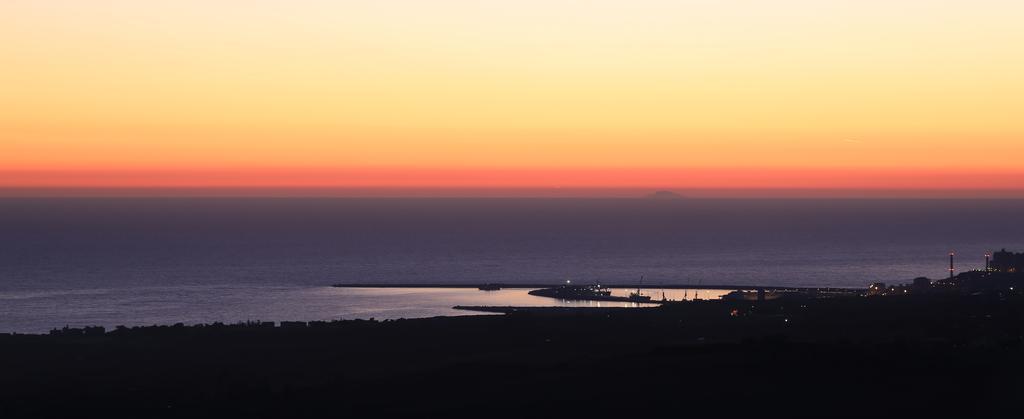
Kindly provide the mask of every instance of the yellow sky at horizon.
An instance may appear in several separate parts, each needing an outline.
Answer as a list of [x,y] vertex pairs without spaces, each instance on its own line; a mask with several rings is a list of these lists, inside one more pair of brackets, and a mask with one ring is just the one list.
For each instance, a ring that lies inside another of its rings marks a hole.
[[331,168],[415,167],[572,168],[840,168],[864,172],[905,169],[1022,173],[1024,129],[1018,110],[1024,108],[1024,3],[1000,0],[898,1],[609,1],[531,0],[339,1],[42,1],[8,0],[0,8],[0,168],[16,170],[302,167]]

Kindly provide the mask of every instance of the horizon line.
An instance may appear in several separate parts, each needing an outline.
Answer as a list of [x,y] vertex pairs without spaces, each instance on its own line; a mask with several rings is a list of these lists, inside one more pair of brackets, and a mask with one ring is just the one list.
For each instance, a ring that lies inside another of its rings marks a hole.
[[0,187],[0,198],[259,198],[500,198],[627,198],[661,200],[710,199],[1009,199],[1024,199],[1024,189],[995,188],[987,189],[913,188],[723,188],[565,187],[371,187],[248,186],[174,187],[166,186],[144,187],[6,187]]

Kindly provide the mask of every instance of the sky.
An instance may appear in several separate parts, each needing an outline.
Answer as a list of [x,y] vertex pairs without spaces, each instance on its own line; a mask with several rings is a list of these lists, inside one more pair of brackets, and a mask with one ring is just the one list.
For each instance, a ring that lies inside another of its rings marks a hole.
[[98,191],[210,190],[215,193],[309,191],[380,195],[483,194],[544,195],[557,191],[582,195],[627,195],[661,189],[713,195],[1022,196],[1024,188],[1024,2],[1005,0],[773,0],[514,0],[338,0],[153,0],[3,0],[0,9],[0,195],[71,194]]

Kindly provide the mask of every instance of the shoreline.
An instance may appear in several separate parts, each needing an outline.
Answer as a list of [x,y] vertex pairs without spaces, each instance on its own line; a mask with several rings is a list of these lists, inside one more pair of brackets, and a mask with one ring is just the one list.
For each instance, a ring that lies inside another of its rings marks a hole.
[[[683,284],[649,284],[627,283],[611,283],[609,284],[599,284],[605,288],[628,289],[640,288],[646,290],[660,289],[691,290],[756,290],[761,289],[771,291],[795,291],[840,292],[866,292],[868,287],[810,287],[767,285],[743,285],[729,284],[725,285]],[[444,289],[477,288],[487,286],[498,286],[504,289],[532,289],[557,287],[566,284],[562,283],[478,283],[456,284],[434,283],[406,283],[384,284],[358,283],[340,283],[330,285],[335,288],[435,288]]]

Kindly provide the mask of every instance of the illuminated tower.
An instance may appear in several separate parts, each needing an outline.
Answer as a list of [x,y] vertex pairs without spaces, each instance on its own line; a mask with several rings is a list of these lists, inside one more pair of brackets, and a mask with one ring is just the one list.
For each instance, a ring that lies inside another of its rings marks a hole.
[[951,251],[949,254],[949,274],[950,278],[954,278],[954,259],[955,253]]
[[991,253],[986,253],[985,256],[985,272],[990,272],[991,269],[990,266]]

